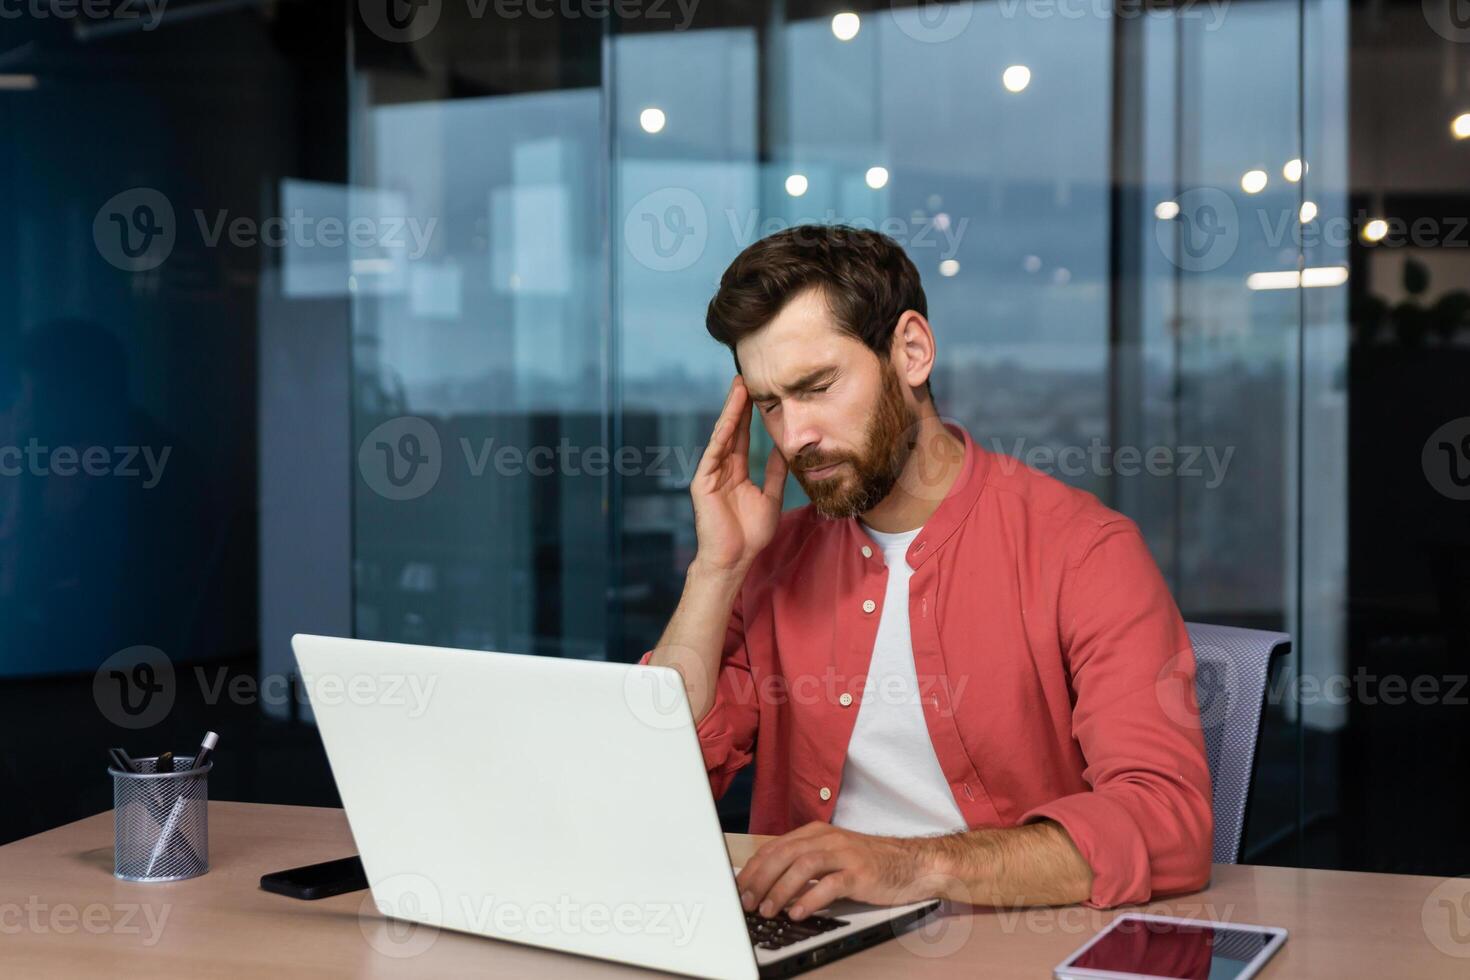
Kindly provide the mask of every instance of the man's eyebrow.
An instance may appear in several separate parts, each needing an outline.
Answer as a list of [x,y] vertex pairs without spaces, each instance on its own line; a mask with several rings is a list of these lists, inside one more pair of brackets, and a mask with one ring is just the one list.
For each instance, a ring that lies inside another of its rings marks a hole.
[[[785,393],[789,394],[802,392],[818,386],[837,372],[834,366],[824,366],[811,371],[785,386],[777,386]],[[774,396],[766,393],[758,393],[747,389],[752,401],[757,402],[773,400]]]

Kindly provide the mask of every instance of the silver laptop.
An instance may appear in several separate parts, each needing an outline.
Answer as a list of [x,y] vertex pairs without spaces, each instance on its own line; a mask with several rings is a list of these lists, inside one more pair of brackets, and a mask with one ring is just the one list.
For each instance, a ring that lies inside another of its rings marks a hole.
[[796,925],[749,916],[742,910],[682,682],[671,669],[299,635],[292,644],[377,908],[388,917],[571,953],[702,977],[741,978],[788,976],[891,937],[938,907],[937,900],[883,909],[843,901]]

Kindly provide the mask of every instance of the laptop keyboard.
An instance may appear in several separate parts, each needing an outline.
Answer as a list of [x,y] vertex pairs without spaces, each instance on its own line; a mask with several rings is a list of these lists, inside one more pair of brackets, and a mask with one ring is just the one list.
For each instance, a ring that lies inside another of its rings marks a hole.
[[746,913],[746,921],[751,942],[759,949],[775,950],[850,924],[845,920],[817,915],[809,916],[799,921],[792,921],[783,910],[777,917],[767,918],[754,913]]

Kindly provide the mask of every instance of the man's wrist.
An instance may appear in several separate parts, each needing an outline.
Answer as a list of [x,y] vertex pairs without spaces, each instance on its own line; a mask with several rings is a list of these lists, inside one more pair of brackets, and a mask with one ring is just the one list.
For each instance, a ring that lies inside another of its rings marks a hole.
[[728,594],[732,598],[737,593],[745,578],[749,565],[744,563],[731,567],[717,565],[702,559],[696,554],[686,573],[686,586],[696,588],[709,588],[716,589]]
[[967,904],[981,904],[983,900],[977,890],[993,878],[994,841],[988,830],[981,829],[938,837],[916,839],[914,875],[916,879],[937,882],[936,897]]
[[937,883],[935,897],[954,898],[955,882],[962,880],[960,862],[957,855],[965,846],[966,834],[954,834],[941,837],[930,837],[913,839],[912,859],[914,863],[911,870],[916,882]]

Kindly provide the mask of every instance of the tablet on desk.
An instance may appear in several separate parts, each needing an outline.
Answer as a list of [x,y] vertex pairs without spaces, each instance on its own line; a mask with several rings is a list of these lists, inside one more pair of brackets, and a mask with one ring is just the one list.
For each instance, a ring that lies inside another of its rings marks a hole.
[[1282,928],[1185,919],[1131,912],[1120,916],[1053,971],[1058,980],[1245,980],[1254,976],[1285,941],[1288,933]]

